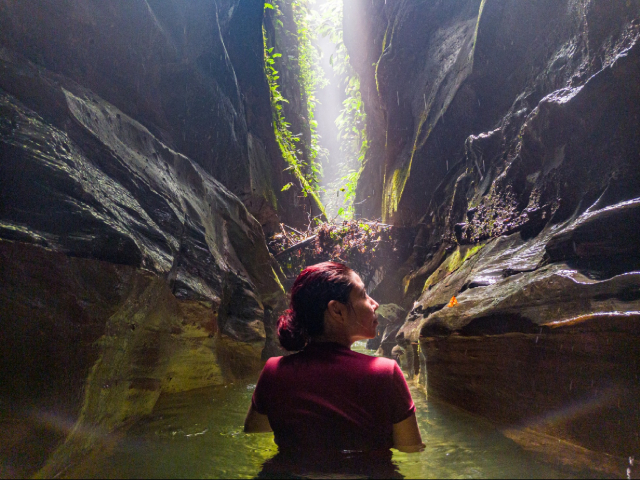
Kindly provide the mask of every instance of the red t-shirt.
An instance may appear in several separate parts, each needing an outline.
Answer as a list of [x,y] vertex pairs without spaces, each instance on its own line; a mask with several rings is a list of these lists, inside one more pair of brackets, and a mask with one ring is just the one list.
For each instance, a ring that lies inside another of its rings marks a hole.
[[272,358],[267,361],[254,392],[252,401],[254,410],[267,416],[275,435],[275,441],[282,452],[300,449],[364,451],[387,449],[393,447],[392,426],[410,417],[416,410],[402,372],[395,361],[357,353],[337,343],[311,343],[301,352],[285,357]]

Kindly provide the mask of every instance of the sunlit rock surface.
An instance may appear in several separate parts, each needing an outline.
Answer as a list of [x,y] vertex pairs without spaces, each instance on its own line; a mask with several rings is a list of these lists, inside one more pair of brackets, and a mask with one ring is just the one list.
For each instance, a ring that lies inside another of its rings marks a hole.
[[[419,343],[428,393],[491,419],[528,447],[557,454],[565,462],[587,463],[611,474],[625,475],[626,457],[640,452],[638,317],[640,309],[640,259],[637,230],[640,193],[640,1],[549,1],[373,2],[356,0],[345,3],[345,42],[361,79],[368,119],[368,135],[377,146],[368,151],[356,201],[364,216],[378,216],[396,224],[419,226],[412,257],[401,269],[392,301],[411,310],[398,338],[403,345]],[[590,454],[561,455],[546,438],[559,439]],[[610,455],[593,461],[592,452]],[[458,305],[446,307],[455,295]]]
[[264,71],[264,56],[262,30],[263,3],[246,0],[174,0],[155,2],[140,0],[125,2],[110,0],[91,3],[75,0],[57,6],[45,0],[35,0],[28,2],[0,1],[0,44],[42,67],[76,81],[142,124],[167,146],[189,157],[241,199],[256,218],[268,229],[277,228],[278,218],[293,225],[307,220],[302,211],[291,207],[298,191],[281,192],[282,186],[295,180],[287,168],[275,140],[269,101],[269,89]]
[[[143,2],[85,4],[71,1],[62,9],[46,2],[3,2],[0,6],[3,46],[0,50],[0,319],[1,328],[0,367],[4,373],[0,387],[2,476],[27,476],[43,465],[42,476],[56,476],[82,456],[108,447],[110,441],[137,419],[151,411],[159,395],[226,383],[258,371],[265,340],[264,313],[279,308],[285,298],[261,226],[231,189],[241,196],[251,176],[241,137],[247,135],[235,82],[224,86],[201,79],[190,62],[169,61],[161,66],[152,62],[164,56],[158,44],[181,50]],[[232,80],[234,72],[219,70],[225,61],[216,63],[216,74]],[[195,17],[195,3],[185,2],[183,15]],[[127,44],[133,38],[150,40],[150,45]],[[171,83],[185,77],[188,91],[176,98],[186,84]],[[216,118],[210,111],[218,107],[228,112]],[[192,108],[203,108],[202,125]],[[228,142],[211,140],[219,132]],[[142,6],[149,16],[134,16]],[[152,31],[138,21],[152,21]],[[211,38],[211,33],[198,32],[199,38]],[[214,40],[200,47],[212,49]],[[189,90],[197,83],[205,90]],[[142,82],[137,91],[133,77]],[[219,174],[228,188],[215,178]]]

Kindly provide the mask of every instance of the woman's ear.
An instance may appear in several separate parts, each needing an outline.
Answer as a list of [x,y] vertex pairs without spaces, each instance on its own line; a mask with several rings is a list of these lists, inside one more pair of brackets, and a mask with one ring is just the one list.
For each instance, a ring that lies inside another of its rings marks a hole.
[[335,300],[331,300],[327,306],[327,312],[330,318],[335,321],[344,322],[345,318],[345,306],[341,303]]

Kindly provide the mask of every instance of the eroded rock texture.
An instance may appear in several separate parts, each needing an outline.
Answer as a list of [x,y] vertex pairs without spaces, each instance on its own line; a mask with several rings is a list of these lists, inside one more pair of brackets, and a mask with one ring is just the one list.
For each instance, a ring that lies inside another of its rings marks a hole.
[[293,225],[307,218],[291,207],[298,192],[281,192],[281,187],[295,178],[283,170],[287,167],[275,141],[269,102],[269,89],[264,72],[262,28],[263,2],[245,0],[147,1],[119,2],[112,1],[98,2],[68,1],[61,6],[44,1],[18,2],[3,0],[0,4],[0,34],[2,45],[21,54],[39,66],[73,79],[140,122],[168,146],[188,156],[240,198],[256,218],[269,229],[278,222],[275,213]]
[[[278,267],[267,250],[261,225],[273,222],[279,205],[282,168],[270,154],[255,120],[247,122],[243,98],[231,60],[246,39],[234,38],[233,11],[253,10],[262,16],[262,2],[95,2],[61,2],[0,2],[0,370],[2,476],[26,476],[45,464],[41,476],[56,476],[89,452],[106,448],[112,435],[151,411],[161,392],[175,392],[224,383],[257,371],[265,340],[264,319],[285,300],[276,271]],[[241,64],[262,63],[261,20],[257,20],[257,50],[243,54]],[[266,78],[258,76],[254,96],[263,88],[268,103]],[[235,44],[231,57],[226,43]]]
[[[593,451],[624,457],[640,451],[638,404],[640,366],[637,347],[640,280],[637,225],[640,194],[640,1],[462,1],[372,2],[361,0],[345,3],[345,41],[360,77],[368,116],[368,135],[372,140],[356,200],[364,216],[420,227],[411,260],[401,268],[394,282],[403,286],[390,300],[412,309],[399,335],[400,343],[420,343],[429,394],[483,415],[511,429],[556,437]],[[455,295],[459,304],[446,307]]]

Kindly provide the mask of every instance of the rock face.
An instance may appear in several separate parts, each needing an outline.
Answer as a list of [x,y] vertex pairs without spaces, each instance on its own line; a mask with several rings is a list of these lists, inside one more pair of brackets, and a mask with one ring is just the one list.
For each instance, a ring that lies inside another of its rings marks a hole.
[[396,339],[396,335],[404,322],[407,311],[394,304],[388,304],[386,305],[380,305],[376,312],[378,321],[377,334],[375,338],[367,341],[367,348],[373,350],[377,350],[377,354],[379,354],[390,358],[392,349],[397,345]]
[[[0,367],[4,373],[0,387],[2,476],[27,476],[44,465],[41,476],[55,476],[89,452],[104,449],[112,437],[152,409],[160,394],[221,384],[257,371],[265,339],[264,320],[285,301],[277,266],[267,249],[262,228],[248,208],[267,226],[281,210],[280,186],[285,182],[255,119],[249,122],[226,42],[233,43],[236,56],[243,43],[234,37],[232,13],[252,8],[262,14],[261,2],[68,2],[54,6],[48,2],[4,2],[0,2],[0,347]],[[256,53],[242,57],[244,63],[262,62],[262,36]],[[268,103],[268,88],[264,76],[256,78],[255,96],[263,86]]]
[[263,3],[243,0],[145,2],[137,1],[125,3],[107,1],[89,5],[81,1],[69,1],[62,7],[38,0],[29,3],[0,1],[0,43],[6,48],[19,53],[39,66],[74,80],[138,121],[167,146],[188,156],[240,198],[259,221],[269,229],[277,225],[276,213],[285,221],[295,224],[304,220],[300,211],[290,208],[297,194],[292,191],[281,192],[282,186],[295,179],[284,170],[287,166],[278,150],[273,131],[267,80],[264,74],[264,57],[262,33]]
[[[638,397],[638,303],[640,287],[637,223],[640,192],[640,43],[640,1],[563,1],[367,2],[345,2],[345,40],[360,78],[368,116],[368,135],[378,146],[369,150],[356,200],[364,217],[381,216],[391,222],[419,227],[412,258],[401,268],[403,288],[392,301],[412,309],[399,335],[400,343],[420,343],[428,393],[494,420],[530,447],[546,434],[597,452],[624,458],[640,451],[640,418],[633,399]],[[446,307],[453,295],[459,304]],[[608,463],[609,472],[622,473]]]

